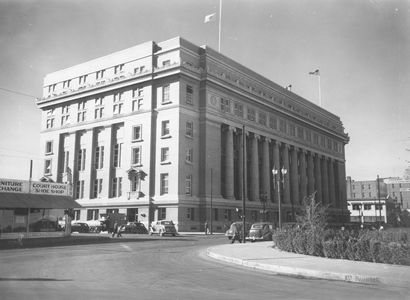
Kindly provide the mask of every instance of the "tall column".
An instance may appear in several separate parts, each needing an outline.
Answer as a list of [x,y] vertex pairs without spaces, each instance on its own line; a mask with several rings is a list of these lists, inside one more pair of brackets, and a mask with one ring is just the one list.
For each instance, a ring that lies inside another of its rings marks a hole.
[[329,204],[329,196],[328,181],[328,177],[327,158],[324,156],[320,158],[321,162],[321,167],[322,187],[322,203],[325,204]]
[[290,191],[289,168],[289,150],[290,146],[287,144],[283,144],[282,152],[283,154],[283,166],[287,171],[288,172],[285,176],[284,184],[283,199],[285,204],[290,204]]
[[234,197],[234,163],[233,140],[233,128],[230,126],[227,127],[225,138],[226,136],[225,145],[225,197],[228,199],[233,199]]
[[268,138],[264,137],[262,144],[262,179],[261,177],[262,183],[262,188],[261,193],[266,193],[266,196],[268,200],[270,197],[270,175],[269,154],[269,142]]
[[345,163],[339,161],[337,165],[338,169],[338,179],[339,193],[340,197],[338,202],[335,207],[341,208],[345,210],[347,209],[346,183],[345,164]]
[[307,186],[306,167],[306,151],[302,149],[301,150],[299,154],[300,154],[300,163],[299,167],[300,181],[299,200],[300,203],[302,203],[303,199],[306,197],[307,193]]
[[94,154],[95,150],[94,135],[94,131],[95,130],[91,129],[85,132],[83,136],[84,141],[81,141],[84,143],[84,147],[86,151],[85,170],[83,171],[84,175],[84,198],[91,198],[92,186],[92,175],[94,172]]
[[334,166],[334,161],[331,157],[329,160],[329,166],[328,170],[329,178],[329,205],[330,203],[332,207],[336,207],[336,201],[335,188],[337,184],[335,181]]
[[[242,199],[241,194],[242,196],[243,184],[244,180],[243,175],[243,154],[244,156],[243,148],[244,134],[243,130],[240,130],[241,134],[239,135],[238,133],[238,138],[239,140],[237,144],[238,144],[238,174],[237,189],[239,197],[238,199]],[[238,129],[237,132],[239,132]],[[246,199],[246,194],[245,197]]]
[[313,154],[314,153],[310,152],[308,154],[307,170],[308,176],[307,181],[308,179],[308,195],[310,195],[315,191],[315,187],[314,182],[315,184],[314,166],[314,159]]
[[[103,166],[104,164],[103,171],[103,178],[102,191],[101,196],[107,198],[109,197],[109,193],[110,189],[112,173],[111,168],[112,170],[112,150],[114,145],[113,144],[113,125],[109,125],[104,128],[104,133],[103,131],[104,139],[104,157]],[[95,183],[91,183],[92,185]]]
[[315,183],[316,197],[316,201],[322,203],[322,185],[320,161],[321,160],[319,155],[317,153],[315,156],[314,163]]
[[250,200],[254,201],[258,199],[259,199],[259,167],[258,148],[258,144],[259,136],[255,134],[254,134],[252,139],[251,141],[252,145],[251,150],[251,172],[252,176],[251,181],[251,196],[252,196]]
[[[276,141],[274,141],[273,144],[273,154],[274,168],[280,173],[281,166],[280,163],[280,142]],[[275,186],[275,191],[276,191],[273,198],[275,203],[278,203],[279,201],[277,191],[277,186]],[[274,178],[273,179],[274,181]]]
[[299,183],[298,164],[298,160],[297,156],[298,148],[296,147],[292,147],[291,152],[291,159],[290,174],[291,195],[291,201],[294,205],[299,203]]

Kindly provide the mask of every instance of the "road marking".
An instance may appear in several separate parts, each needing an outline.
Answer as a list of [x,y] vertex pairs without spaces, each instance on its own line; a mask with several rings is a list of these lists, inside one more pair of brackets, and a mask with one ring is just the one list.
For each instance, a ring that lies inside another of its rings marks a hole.
[[133,251],[129,246],[124,244],[120,244],[120,246],[127,250],[127,251],[132,252]]

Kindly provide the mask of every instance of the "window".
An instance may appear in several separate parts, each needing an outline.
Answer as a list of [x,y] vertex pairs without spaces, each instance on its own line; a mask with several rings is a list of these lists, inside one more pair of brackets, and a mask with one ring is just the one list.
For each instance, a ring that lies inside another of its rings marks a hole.
[[82,199],[84,196],[84,180],[79,180],[81,181],[77,181],[75,187],[75,199]]
[[95,169],[101,169],[103,168],[104,156],[104,146],[97,146],[95,150]]
[[112,178],[112,197],[120,197],[122,194],[122,177],[114,177],[116,178]]
[[158,208],[158,220],[165,220],[166,218],[166,208]]
[[104,76],[105,70],[99,70],[101,71],[97,71],[96,74],[96,79],[98,80],[103,78]]
[[50,159],[46,159],[45,162],[44,169],[44,173],[45,175],[49,175],[51,174],[52,160]]
[[289,127],[289,134],[292,136],[296,136],[296,129],[294,124],[290,124]]
[[80,76],[79,79],[79,85],[85,84],[86,83],[87,75],[82,75],[84,76]]
[[186,178],[186,184],[185,191],[187,196],[192,196],[192,175],[187,175]]
[[192,138],[193,136],[193,122],[187,121],[186,124],[186,131],[185,135]]
[[309,142],[311,142],[312,138],[311,136],[311,132],[307,130],[306,131],[306,140]]
[[194,208],[187,208],[186,211],[186,218],[189,220],[193,221],[194,219],[194,214],[195,216],[194,211],[195,211]]
[[135,176],[133,176],[131,180],[131,191],[134,192],[139,191],[139,183],[140,183],[139,179]]
[[224,220],[226,220],[230,221],[231,219],[231,210],[229,209],[224,209]]
[[96,179],[94,180],[93,191],[93,198],[97,198],[101,195],[102,191],[102,187],[103,179],[99,178],[100,179]]
[[304,131],[302,127],[297,127],[297,130],[298,138],[303,139],[304,139]]
[[95,106],[102,106],[104,103],[104,97],[99,97],[95,99]]
[[193,161],[193,150],[194,149],[190,148],[186,150],[186,162],[192,163]]
[[69,88],[70,86],[71,80],[65,80],[67,81],[63,81],[63,88]]
[[138,111],[142,109],[143,105],[143,100],[141,97],[140,99],[136,99],[132,101],[132,110],[134,111]]
[[277,130],[277,118],[271,115],[269,118],[269,127],[275,130]]
[[62,108],[62,112],[63,116],[64,114],[68,114],[69,112],[70,106],[68,105],[64,105]]
[[146,66],[142,66],[138,67],[134,69],[134,73],[142,73],[144,71],[145,67]]
[[168,162],[169,160],[169,147],[165,147],[161,148],[161,162]]
[[114,145],[113,158],[113,166],[116,167],[121,167],[121,161],[122,147],[122,143],[118,143]]
[[164,104],[170,102],[170,86],[169,84],[164,86],[163,85],[162,94],[162,103]]
[[220,108],[222,112],[230,112],[230,101],[229,99],[221,98],[220,101]]
[[137,125],[132,127],[132,140],[134,141],[138,141],[142,140],[142,125]]
[[66,151],[66,149],[63,153],[63,172],[68,172],[69,166],[68,168],[69,162],[69,151]]
[[141,147],[135,147],[133,148],[132,149],[132,153],[131,164],[136,165],[141,165]]
[[383,204],[376,204],[375,207],[376,210],[382,210],[383,206]]
[[88,222],[90,220],[99,220],[99,209],[88,209],[87,212],[87,218]]
[[119,92],[119,93],[114,94],[113,115],[114,114],[121,114],[123,103],[120,102],[123,102],[123,92]]
[[164,120],[166,121],[162,121],[161,132],[161,136],[164,137],[169,136],[170,134],[170,127],[169,129],[170,121],[168,120]]
[[164,173],[160,174],[160,193],[161,195],[168,194],[168,173]]
[[48,86],[48,91],[49,93],[54,92],[56,88],[56,84],[53,84]]
[[46,144],[45,150],[45,154],[52,154],[53,152],[53,142],[51,141],[47,141]]
[[139,89],[134,89],[133,92],[133,98],[140,98],[144,96],[143,93],[144,89],[143,91],[143,88],[137,88]]
[[371,210],[371,204],[364,204],[364,210]]
[[186,104],[193,105],[193,87],[189,85],[187,85],[186,88]]
[[69,115],[63,115],[61,118],[61,124],[62,126],[66,125],[70,123],[69,120]]
[[79,111],[77,114],[77,122],[84,122],[86,119],[86,111]]
[[74,220],[80,220],[81,215],[81,211],[79,210],[74,210]]
[[248,120],[253,121],[257,120],[256,119],[256,113],[254,109],[250,108],[248,108],[247,111],[247,116]]
[[162,66],[166,67],[164,66],[170,66],[170,60],[166,60],[162,62]]
[[124,64],[119,64],[121,65],[118,65],[114,67],[114,73],[117,74],[121,72],[123,70]]
[[46,127],[47,129],[55,127],[54,126],[54,118],[48,118],[46,122]]
[[114,95],[114,102],[119,102],[123,100],[123,92],[119,92],[115,94]]
[[259,124],[266,126],[267,122],[267,115],[265,113],[261,112],[259,112],[259,117],[258,115],[259,119],[258,117]]
[[352,209],[355,210],[360,210],[360,204],[353,204]]
[[102,107],[98,108],[96,108],[95,111],[95,119],[99,119],[103,117],[104,108]]
[[315,145],[318,145],[318,134],[314,133],[313,137],[313,141]]
[[235,115],[243,118],[243,105],[240,103],[235,103],[234,106],[234,113]]
[[78,158],[77,165],[77,169],[78,171],[82,171],[85,170],[86,153],[86,149],[84,148],[78,150],[78,155],[77,160]]

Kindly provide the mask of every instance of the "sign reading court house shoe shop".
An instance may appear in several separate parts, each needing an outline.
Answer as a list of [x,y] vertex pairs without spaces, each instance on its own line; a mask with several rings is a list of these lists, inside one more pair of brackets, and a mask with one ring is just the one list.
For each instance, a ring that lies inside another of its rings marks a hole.
[[68,184],[58,183],[43,182],[33,181],[20,180],[8,179],[0,179],[0,192],[13,193],[23,193],[40,194],[53,195],[70,196],[71,194]]

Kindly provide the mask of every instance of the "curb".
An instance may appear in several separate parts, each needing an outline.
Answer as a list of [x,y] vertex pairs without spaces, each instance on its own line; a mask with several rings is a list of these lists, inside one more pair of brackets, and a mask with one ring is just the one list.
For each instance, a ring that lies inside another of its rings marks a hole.
[[354,274],[348,274],[333,272],[327,272],[293,267],[283,266],[276,265],[250,261],[242,259],[230,257],[219,254],[213,252],[208,248],[206,252],[208,256],[213,258],[219,260],[244,266],[250,268],[262,270],[271,272],[275,274],[282,275],[307,278],[312,278],[321,279],[342,281],[366,284],[391,284],[390,280],[387,282],[381,278],[374,276],[366,276]]

